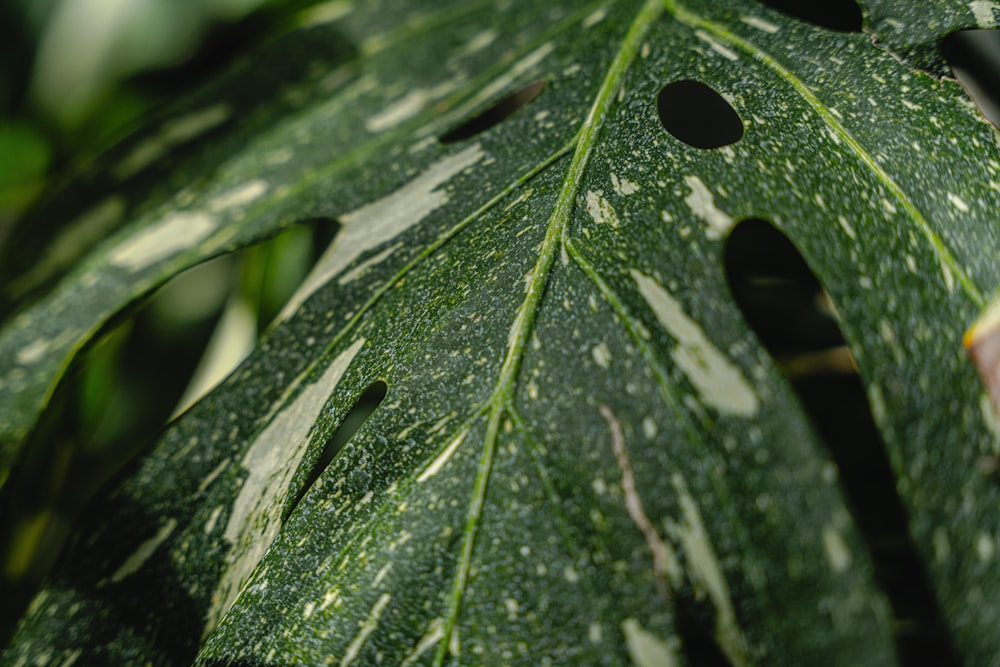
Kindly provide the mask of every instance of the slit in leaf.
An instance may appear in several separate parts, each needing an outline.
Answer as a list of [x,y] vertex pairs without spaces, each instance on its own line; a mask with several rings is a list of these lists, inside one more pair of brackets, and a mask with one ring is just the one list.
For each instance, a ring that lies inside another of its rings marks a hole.
[[345,445],[363,425],[383,401],[387,393],[387,384],[382,381],[376,381],[363,392],[325,445],[323,450],[304,481],[301,489],[289,507],[286,517],[291,515],[309,490],[315,483]]
[[844,32],[861,32],[863,25],[863,16],[860,8],[854,0],[827,0],[818,3],[802,2],[802,0],[761,0],[762,4],[793,17],[833,31]]
[[987,120],[1000,128],[1000,30],[966,30],[953,33],[944,38],[941,43],[941,53],[951,68],[956,78]]
[[674,599],[676,628],[681,642],[681,649],[688,664],[703,667],[733,667],[733,663],[725,655],[711,629],[716,626],[715,610],[707,598],[698,599],[692,595],[679,595]]
[[743,136],[743,123],[734,108],[718,93],[706,84],[692,80],[683,80],[667,84],[660,92],[657,99],[658,114],[663,127],[675,138],[691,146],[707,149],[721,147],[738,142]]
[[886,595],[893,611],[897,650],[903,665],[954,665],[958,664],[941,612],[918,553],[908,531],[906,514],[896,490],[896,483],[881,437],[872,417],[863,385],[841,334],[828,296],[793,244],[770,223],[756,218],[739,223],[729,235],[725,251],[725,268],[730,290],[749,325],[786,375],[839,470],[841,486],[873,563],[876,583]]
[[440,139],[442,143],[451,143],[469,139],[490,129],[508,118],[535,99],[542,92],[546,81],[538,80],[508,95],[480,113],[442,135]]
[[54,562],[79,511],[108,480],[157,436],[168,420],[221,381],[253,349],[259,333],[288,300],[337,231],[336,221],[318,218],[298,225],[247,248],[209,260],[181,273],[113,319],[72,362],[24,447],[25,456],[18,464],[17,484],[7,487],[0,501],[0,632],[19,614],[33,588]]

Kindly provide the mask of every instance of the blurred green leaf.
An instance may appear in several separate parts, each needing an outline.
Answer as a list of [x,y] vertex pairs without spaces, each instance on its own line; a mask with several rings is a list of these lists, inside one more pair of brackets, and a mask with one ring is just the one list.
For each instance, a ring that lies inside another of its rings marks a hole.
[[44,134],[28,122],[0,122],[0,212],[23,208],[42,187],[51,158],[51,149]]

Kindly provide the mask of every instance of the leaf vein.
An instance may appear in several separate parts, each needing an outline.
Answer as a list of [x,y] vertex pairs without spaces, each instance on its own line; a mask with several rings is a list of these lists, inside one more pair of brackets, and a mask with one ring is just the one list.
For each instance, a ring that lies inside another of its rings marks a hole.
[[965,292],[978,307],[982,308],[986,301],[981,291],[972,281],[924,216],[897,182],[879,165],[877,161],[830,111],[809,88],[805,83],[770,54],[751,42],[732,33],[725,28],[690,11],[674,0],[667,0],[668,9],[679,22],[695,30],[704,30],[763,63],[788,83],[817,114],[832,132],[846,143],[864,165],[870,169],[892,196],[896,198],[928,242],[942,267],[952,271]]

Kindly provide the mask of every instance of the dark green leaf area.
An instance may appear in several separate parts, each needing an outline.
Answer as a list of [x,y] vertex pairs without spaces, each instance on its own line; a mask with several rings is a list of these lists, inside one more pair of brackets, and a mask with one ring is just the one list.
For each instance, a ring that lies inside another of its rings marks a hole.
[[[166,173],[165,183],[194,185],[150,202],[0,334],[0,434],[9,465],[66,361],[105,319],[180,268],[297,220],[322,215],[343,223],[336,239],[251,357],[222,386],[165,431],[162,441],[96,504],[49,586],[40,593],[3,660],[31,659],[46,650],[63,659],[240,664],[705,664],[894,664],[892,618],[828,456],[788,385],[744,321],[726,285],[723,256],[727,234],[741,219],[767,219],[794,243],[825,288],[857,363],[915,544],[957,651],[969,664],[988,664],[999,651],[998,488],[974,464],[997,443],[979,385],[961,350],[961,334],[1000,282],[995,214],[1000,205],[996,135],[953,86],[916,71],[896,56],[927,48],[931,21],[969,28],[973,12],[952,3],[860,3],[875,36],[826,31],[745,0],[686,2],[557,3],[332,3],[302,19],[323,18],[357,48],[356,57],[304,84],[300,106],[256,127],[222,164]],[[699,81],[720,94],[744,126],[740,140],[717,148],[697,148],[671,137],[660,121],[656,99],[675,81]],[[327,442],[366,387],[385,382],[386,399],[306,490]],[[546,87],[530,104],[481,134],[448,144],[439,138],[515,91],[541,79]],[[190,235],[180,247],[164,240],[175,224]],[[134,614],[136,590],[158,591]]]
[[[659,607],[653,545],[659,539],[676,560],[659,575],[674,592],[677,615],[694,613],[695,601],[707,597],[713,623],[706,632],[725,654],[739,655],[737,636],[752,646],[755,655],[810,656],[818,647],[849,660],[879,654],[888,657],[892,649],[886,607],[870,579],[870,572],[836,487],[834,470],[804,420],[788,418],[787,404],[793,401],[785,389],[772,391],[774,370],[765,359],[751,357],[745,385],[760,400],[753,427],[736,415],[715,416],[719,406],[729,410],[749,409],[755,404],[702,396],[675,388],[691,386],[691,378],[678,369],[688,351],[662,332],[631,277],[613,281],[571,270],[553,285],[562,298],[554,301],[538,328],[539,349],[527,356],[524,418],[543,444],[540,458],[553,487],[550,501],[567,523],[564,534],[590,536],[578,555],[591,569],[587,581],[610,569],[617,574],[613,584],[633,591],[602,614],[606,630],[619,632],[625,618],[655,618]],[[823,544],[823,533],[843,541],[854,561],[852,568],[833,567]],[[593,303],[593,313],[572,323],[569,346],[558,323],[567,319],[561,303]],[[581,366],[602,379],[583,392],[561,390]],[[789,596],[826,599],[826,608],[801,608],[796,615],[779,613]],[[624,455],[616,454],[610,426],[600,412],[604,403],[623,425]],[[726,588],[710,589],[702,567],[715,567]],[[831,617],[854,618],[839,632],[830,630]],[[749,349],[749,337],[744,330],[730,349]],[[712,544],[695,544],[701,527],[714,538]],[[626,459],[634,480],[634,495],[626,492]],[[724,291],[716,275],[700,289]],[[692,642],[681,630],[671,628],[683,644]],[[643,529],[643,513],[657,534]],[[611,297],[620,307],[609,306],[601,296]],[[629,603],[647,602],[628,613]]]

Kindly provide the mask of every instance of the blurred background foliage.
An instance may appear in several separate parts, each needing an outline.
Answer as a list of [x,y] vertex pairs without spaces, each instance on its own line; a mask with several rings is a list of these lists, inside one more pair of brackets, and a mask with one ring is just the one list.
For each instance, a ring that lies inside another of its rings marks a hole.
[[[99,487],[153,440],[164,425],[224,378],[248,353],[338,230],[335,220],[313,220],[239,253],[214,259],[179,275],[115,321],[75,360],[34,433],[16,483],[0,504],[0,644],[39,581],[55,560],[77,514]],[[0,247],[31,204],[86,167],[92,158],[134,129],[152,109],[209,79],[254,45],[294,27],[296,14],[314,4],[313,0],[5,0],[0,3]],[[766,225],[748,225],[742,233],[747,252],[727,259],[733,293],[760,337],[800,393],[818,428],[830,442],[871,442],[879,452],[878,436],[867,415],[867,403],[821,287],[790,245]],[[941,49],[963,84],[993,123],[1000,123],[1000,39],[995,31],[971,31],[946,38]],[[907,570],[899,567],[899,549],[888,549],[881,559],[891,587],[907,588]],[[905,533],[905,517],[874,518],[870,529],[882,535]],[[822,410],[854,400],[858,419],[845,426],[842,411],[831,418]],[[344,0],[332,0],[312,9],[342,7]],[[347,418],[364,421],[365,405]],[[867,458],[854,467],[873,468]]]
[[[9,632],[34,588],[55,560],[77,513],[101,486],[156,437],[161,428],[227,376],[253,348],[259,336],[295,290],[338,229],[334,220],[311,220],[243,251],[216,258],[182,273],[109,324],[72,364],[33,434],[17,480],[0,501],[0,641]],[[0,3],[0,248],[32,204],[87,167],[92,158],[132,131],[156,108],[207,81],[256,44],[272,39],[295,25],[295,15],[312,1],[275,2],[266,0],[6,0]]]
[[18,215],[45,189],[53,173],[64,172],[70,165],[80,165],[118,139],[151,108],[210,75],[255,42],[272,36],[289,26],[285,19],[310,2],[263,0],[4,0],[0,5],[0,244]]

